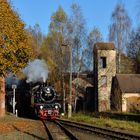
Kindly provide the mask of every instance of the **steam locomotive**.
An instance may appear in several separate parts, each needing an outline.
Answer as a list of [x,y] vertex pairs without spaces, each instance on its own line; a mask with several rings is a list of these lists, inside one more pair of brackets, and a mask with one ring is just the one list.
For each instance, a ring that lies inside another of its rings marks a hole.
[[59,117],[59,114],[61,106],[59,102],[58,104],[57,97],[58,97],[54,89],[51,85],[48,85],[44,83],[37,83],[36,85],[32,86],[31,93],[31,105],[34,110],[35,113],[37,117],[39,117],[41,119],[55,119]]

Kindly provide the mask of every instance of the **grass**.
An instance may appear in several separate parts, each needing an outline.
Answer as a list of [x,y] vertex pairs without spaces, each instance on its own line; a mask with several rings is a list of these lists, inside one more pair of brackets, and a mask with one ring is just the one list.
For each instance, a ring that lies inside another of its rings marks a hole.
[[83,122],[96,125],[109,127],[112,128],[116,128],[130,131],[139,132],[140,132],[140,123],[134,122],[136,121],[132,121],[118,120],[109,118],[99,117],[100,118],[91,117],[90,115],[86,115],[82,113],[76,113],[78,114],[73,114],[71,118],[69,119],[71,120],[79,122]]

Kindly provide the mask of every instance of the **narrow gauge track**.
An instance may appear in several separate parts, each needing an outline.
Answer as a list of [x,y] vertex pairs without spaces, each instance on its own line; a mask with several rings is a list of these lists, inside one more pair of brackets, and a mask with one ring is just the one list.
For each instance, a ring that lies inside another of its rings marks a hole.
[[43,125],[44,125],[49,138],[49,140],[78,140],[78,138],[77,138],[67,129],[57,121],[44,121],[43,119],[42,123],[43,121]]
[[107,137],[111,139],[127,140],[140,140],[140,134],[137,133],[127,132],[120,130],[116,130],[109,128],[99,126],[93,125],[89,125],[84,123],[80,123],[72,121],[57,119],[58,122],[64,126],[67,126],[82,130],[97,134],[97,135],[101,135]]

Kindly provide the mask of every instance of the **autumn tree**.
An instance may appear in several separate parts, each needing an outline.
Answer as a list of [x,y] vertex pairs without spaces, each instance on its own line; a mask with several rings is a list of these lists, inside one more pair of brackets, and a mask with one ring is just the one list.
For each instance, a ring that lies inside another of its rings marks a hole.
[[44,39],[45,38],[43,34],[39,25],[40,24],[35,24],[33,27],[29,26],[29,28],[27,30],[29,34],[30,41],[30,45],[33,51],[34,57],[40,57],[41,49]]
[[67,16],[61,6],[59,6],[56,12],[53,13],[51,17],[51,20],[49,28],[49,32],[43,44],[42,51],[43,57],[47,62],[48,63],[50,72],[49,77],[49,81],[51,81],[53,83],[57,83],[57,87],[54,88],[60,89],[58,91],[61,95],[61,97],[65,97],[63,96],[65,92],[64,89],[64,74],[67,70],[69,67],[69,55],[68,50],[69,52],[68,45],[64,45],[65,43],[65,33],[67,20]]
[[4,83],[5,79],[4,78],[7,74],[7,73],[11,72],[15,73],[25,66],[31,56],[31,50],[29,46],[28,45],[28,40],[26,31],[24,30],[24,26],[25,26],[23,22],[19,17],[19,16],[11,7],[7,0],[0,0],[0,86],[0,116],[4,116],[5,114],[5,87]]
[[56,45],[55,44],[54,39],[55,38],[49,35],[45,38],[45,39],[42,45],[41,52],[41,54],[43,58],[47,63],[49,70],[50,74],[49,72],[49,81],[51,81],[53,83],[60,78],[58,72],[59,74],[58,65],[55,58],[56,58],[56,56],[54,48],[52,46]]
[[54,37],[54,43],[55,43],[53,47],[53,49],[55,53],[55,57],[57,58],[55,58],[57,65],[58,63],[58,69],[59,67],[60,71],[66,71],[67,67],[63,67],[67,64],[68,64],[66,57],[66,51],[68,48],[68,46],[64,46],[65,38],[65,33],[67,20],[67,16],[63,9],[59,6],[58,10],[53,14],[51,18],[50,29],[49,35],[53,37]]
[[52,76],[49,76],[49,79],[50,77],[52,82],[53,82],[57,80],[58,81],[60,80],[62,85],[63,78],[62,78],[63,73],[67,70],[69,64],[67,60],[68,60],[69,56],[68,58],[69,55],[67,55],[68,50],[68,46],[64,46],[65,31],[67,19],[67,15],[66,14],[62,8],[63,7],[59,6],[56,12],[53,13],[51,17],[51,20],[49,28],[49,32],[43,44],[42,50],[42,54],[45,60],[47,60],[47,62],[49,66],[50,71]]
[[120,73],[121,62],[120,58],[121,53],[125,52],[126,50],[126,44],[128,37],[131,27],[131,22],[130,17],[129,17],[127,12],[124,6],[125,5],[121,3],[123,2],[119,2],[116,6],[113,12],[112,11],[111,21],[111,25],[109,27],[109,41],[113,41],[114,42],[117,49],[117,55],[118,53],[117,58],[118,56],[117,61],[117,72]]

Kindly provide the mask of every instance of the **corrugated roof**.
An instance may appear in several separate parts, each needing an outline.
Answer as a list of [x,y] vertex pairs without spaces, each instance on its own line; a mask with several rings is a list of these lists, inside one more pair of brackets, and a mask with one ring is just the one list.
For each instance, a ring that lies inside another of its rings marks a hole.
[[115,50],[115,46],[113,42],[97,42],[94,46],[94,50]]
[[140,93],[140,74],[116,74],[116,77],[118,81],[120,88],[123,93]]

